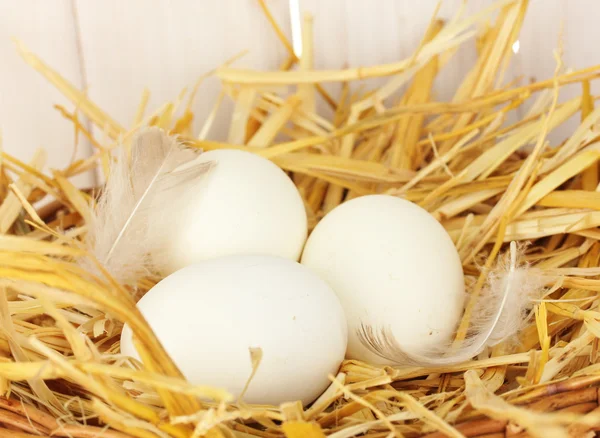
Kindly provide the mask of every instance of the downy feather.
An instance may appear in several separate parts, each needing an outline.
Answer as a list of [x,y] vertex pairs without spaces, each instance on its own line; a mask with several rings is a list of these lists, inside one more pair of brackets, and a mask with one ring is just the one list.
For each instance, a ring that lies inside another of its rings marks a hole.
[[530,310],[533,301],[542,297],[546,278],[537,270],[518,263],[517,248],[515,242],[511,242],[509,253],[499,261],[497,268],[489,274],[487,284],[474,309],[468,334],[465,340],[456,344],[451,340],[434,349],[419,354],[407,353],[398,343],[389,327],[377,328],[363,322],[357,333],[362,344],[375,354],[398,365],[428,366],[432,367],[452,365],[470,360],[486,349],[511,338],[525,325],[531,314]]
[[[204,176],[210,167],[210,163],[192,163],[202,152],[183,146],[175,137],[169,136],[159,128],[145,128],[133,138],[131,148],[120,147],[116,159],[111,166],[108,180],[96,204],[89,227],[87,242],[91,253],[115,279],[125,284],[135,284],[140,277],[160,270],[160,266],[156,266],[158,258],[153,257],[159,250],[177,213],[178,206],[186,205],[193,194],[194,181]],[[85,261],[87,267],[93,270],[93,263]]]

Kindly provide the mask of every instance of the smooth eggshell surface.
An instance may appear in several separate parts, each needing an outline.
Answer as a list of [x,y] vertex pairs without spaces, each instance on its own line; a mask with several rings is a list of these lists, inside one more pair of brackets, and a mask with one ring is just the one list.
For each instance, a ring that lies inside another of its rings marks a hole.
[[[138,303],[138,307],[169,354],[190,382],[226,389],[237,397],[250,377],[252,369],[249,349],[259,347],[263,352],[262,362],[244,398],[246,402],[277,405],[283,402],[300,400],[305,404],[310,403],[322,393],[330,383],[328,374],[335,375],[344,357],[347,343],[347,323],[338,298],[326,283],[299,263],[283,258],[268,256],[228,256],[189,266],[167,277],[150,290]],[[121,352],[128,356],[139,358],[132,343],[131,330],[125,325],[121,339]]]
[[461,262],[452,240],[441,225],[427,211],[408,201],[387,195],[369,195],[351,200],[340,205],[323,218],[308,238],[301,262],[322,277],[338,295],[345,310],[349,326],[348,357],[374,363],[386,364],[390,362],[372,353],[359,342],[357,332],[362,322],[377,329],[390,327],[401,347],[408,353],[425,353],[429,348],[451,339],[463,310],[464,298],[464,281]]
[[204,177],[200,178],[193,189],[196,193],[192,202],[180,211],[166,212],[173,215],[173,226],[166,234],[164,251],[160,253],[161,263],[165,265],[164,273],[168,274],[191,264],[216,257],[238,254],[253,254],[278,256],[298,261],[307,235],[307,217],[302,199],[291,179],[274,163],[253,153],[239,150],[214,150],[201,154],[195,163],[210,162],[214,164]]

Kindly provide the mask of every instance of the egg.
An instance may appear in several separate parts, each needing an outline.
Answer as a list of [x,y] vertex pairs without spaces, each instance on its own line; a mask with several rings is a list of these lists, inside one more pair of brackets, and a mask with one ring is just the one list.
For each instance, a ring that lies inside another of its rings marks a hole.
[[191,264],[217,257],[236,254],[257,254],[278,256],[298,261],[307,235],[307,218],[303,200],[290,178],[274,163],[253,153],[239,150],[213,150],[200,155],[194,163],[212,163],[213,165],[204,177],[200,178],[191,189],[196,193],[192,201],[180,211],[166,212],[173,216],[173,224],[166,234],[164,247],[159,254],[165,275]]
[[[336,295],[326,283],[305,267],[294,261],[280,257],[251,255],[235,255],[208,260],[182,269],[162,280],[137,302],[139,309],[170,356],[191,383],[227,389],[234,396],[239,396],[252,373],[250,348],[262,348],[263,358],[243,400],[250,403],[277,405],[285,401],[301,401],[306,405],[318,397],[330,385],[329,374],[335,375],[344,357],[347,344],[347,325],[342,307]],[[121,352],[127,356],[139,358],[132,342],[132,331],[125,325],[121,337]]]
[[349,326],[348,358],[385,365],[392,363],[373,353],[362,344],[357,333],[363,323],[376,329],[389,328],[402,349],[409,354],[421,354],[451,339],[463,310],[465,296],[463,272],[459,256],[451,239],[439,222],[424,209],[406,200],[386,195],[370,195],[353,199],[335,208],[322,219],[308,238],[301,263],[321,276],[337,294],[345,310]]

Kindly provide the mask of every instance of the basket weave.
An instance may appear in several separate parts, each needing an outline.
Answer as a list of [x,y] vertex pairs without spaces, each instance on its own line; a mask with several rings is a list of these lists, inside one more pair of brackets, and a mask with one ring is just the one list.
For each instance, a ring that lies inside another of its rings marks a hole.
[[[100,436],[107,438],[122,438],[134,436],[94,426],[78,426],[61,424],[54,418],[46,413],[13,399],[0,398],[0,424],[0,438],[31,438],[43,436],[81,438],[93,438]],[[600,376],[572,378],[541,387],[527,402],[520,404],[532,410],[542,412],[559,412],[585,414],[593,411],[598,412],[600,400]],[[526,438],[531,436],[521,428],[504,420],[496,420],[476,413],[470,420],[457,423],[454,427],[467,438]],[[596,436],[586,434],[600,430],[600,421],[594,426],[573,426],[569,431],[573,437]],[[445,434],[438,432],[426,434],[404,434],[408,437],[421,438],[447,438]],[[381,433],[382,438],[388,433]]]
[[[556,412],[586,414],[594,411],[598,412],[600,400],[600,376],[595,377],[575,378],[568,379],[561,382],[545,386],[531,399],[520,405],[533,411],[546,412]],[[481,415],[468,421],[457,423],[454,427],[465,436],[471,438],[493,438],[516,437],[524,438],[532,436],[521,428],[504,420],[496,420]],[[569,431],[572,437],[582,437],[592,431],[600,430],[600,422],[593,426],[573,426]],[[439,432],[419,436],[422,438],[444,438],[447,436]]]

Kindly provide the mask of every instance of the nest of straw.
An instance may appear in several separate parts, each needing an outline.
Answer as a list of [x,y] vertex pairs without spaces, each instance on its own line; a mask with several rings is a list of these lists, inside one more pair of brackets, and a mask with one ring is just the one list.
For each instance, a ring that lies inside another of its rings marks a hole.
[[[223,95],[236,101],[227,143],[207,140],[218,103],[199,133],[191,131],[192,107],[168,103],[147,117],[144,98],[134,127],[125,129],[45,63],[19,44],[21,56],[70,99],[81,113],[107,134],[103,143],[81,124],[76,112],[58,108],[96,148],[93,156],[50,174],[43,172],[45,157],[41,150],[27,164],[3,152],[0,166],[0,437],[64,436],[69,437],[285,437],[289,438],[406,437],[542,437],[593,436],[600,427],[598,343],[599,336],[600,244],[599,140],[596,125],[600,116],[589,83],[600,75],[600,66],[565,73],[558,56],[555,76],[529,85],[505,84],[503,79],[527,6],[525,1],[503,1],[469,18],[461,15],[445,23],[434,17],[421,43],[411,58],[391,64],[333,71],[312,71],[312,43],[307,30],[302,59],[296,57],[266,8],[265,12],[290,54],[280,71],[264,72],[241,70],[225,65],[214,72],[223,82]],[[157,279],[143,279],[135,291],[118,284],[109,275],[95,276],[81,269],[75,260],[88,255],[81,249],[94,191],[75,188],[70,178],[94,168],[106,173],[113,148],[129,141],[134,130],[148,124],[179,134],[191,146],[206,149],[245,148],[270,159],[292,175],[304,199],[312,227],[328,211],[346,199],[372,193],[390,193],[418,203],[439,219],[454,240],[462,260],[470,299],[456,337],[463,337],[487,274],[510,240],[527,242],[525,260],[558,280],[545,300],[535,303],[535,316],[516,340],[498,346],[467,363],[440,369],[378,367],[354,361],[345,362],[328,390],[308,408],[292,401],[277,407],[222,403],[224,391],[187,383],[135,307],[135,292],[145,293]],[[479,56],[449,102],[433,101],[433,81],[458,48],[475,37]],[[143,364],[141,368],[119,354],[119,333],[124,322],[136,332]],[[561,144],[549,144],[547,134],[573,116],[581,118],[580,126]],[[383,87],[351,92],[350,81],[384,77]],[[580,84],[580,95],[562,103],[557,96],[566,84]],[[341,86],[341,97],[334,101],[325,89],[333,85]],[[513,123],[509,117],[521,107],[526,115]],[[33,207],[40,200],[51,201],[41,208]]]

